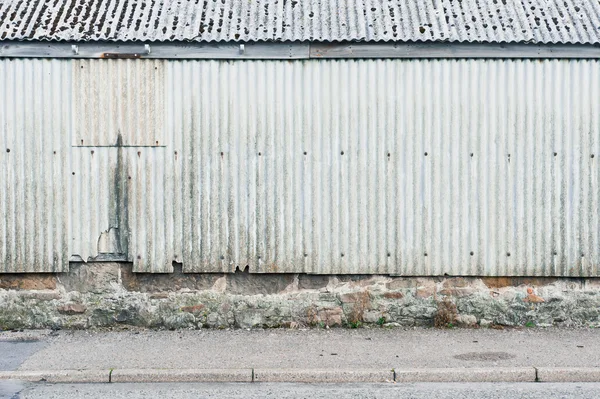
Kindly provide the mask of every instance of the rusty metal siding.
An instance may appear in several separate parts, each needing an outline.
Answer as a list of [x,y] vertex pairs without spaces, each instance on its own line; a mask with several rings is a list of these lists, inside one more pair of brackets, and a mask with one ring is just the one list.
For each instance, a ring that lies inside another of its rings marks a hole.
[[230,271],[248,266],[250,272],[375,273],[410,275],[539,275],[584,276],[597,275],[600,256],[599,226],[600,64],[596,61],[561,61],[443,60],[425,61],[362,60],[322,62],[175,62],[169,64],[172,82],[186,82],[174,92],[183,93],[179,118],[184,139],[183,187],[184,213],[184,270],[189,272]]
[[70,91],[64,89],[70,86],[70,71],[68,63],[50,60],[39,60],[35,61],[2,59],[0,63],[0,272],[59,272],[68,270],[69,252],[69,209],[71,176],[68,168],[70,155],[68,134],[70,117]]
[[[298,272],[330,274],[565,276],[598,276],[600,249],[600,62],[592,60],[334,60],[280,61],[2,60],[0,67],[0,272],[67,270],[69,254],[88,260],[127,259],[138,272],[172,272],[172,261],[182,262],[185,272],[230,272],[248,267],[250,272]],[[127,111],[119,115],[123,145],[101,146],[112,143],[118,124],[111,120],[119,109],[155,110],[160,116]],[[97,80],[88,85],[82,80],[87,69],[128,88],[118,90]],[[76,136],[84,127],[94,141],[92,146],[77,146]],[[155,131],[161,136],[161,146],[147,146],[146,135]],[[82,123],[80,111],[94,117]],[[130,82],[146,82],[139,90]]]

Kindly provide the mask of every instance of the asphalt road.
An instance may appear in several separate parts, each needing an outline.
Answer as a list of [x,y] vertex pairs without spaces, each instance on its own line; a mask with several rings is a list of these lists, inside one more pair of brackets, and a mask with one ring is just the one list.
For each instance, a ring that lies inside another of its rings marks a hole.
[[600,391],[600,383],[451,383],[381,384],[348,384],[232,383],[206,383],[104,384],[34,384],[26,385],[8,381],[0,381],[0,399],[64,399],[79,398],[118,399],[175,398],[179,399],[216,398],[238,398],[242,399],[265,398],[308,398],[312,399],[329,398],[343,399],[348,398],[383,398],[446,399],[493,399],[523,398],[534,399],[582,398],[597,399]]

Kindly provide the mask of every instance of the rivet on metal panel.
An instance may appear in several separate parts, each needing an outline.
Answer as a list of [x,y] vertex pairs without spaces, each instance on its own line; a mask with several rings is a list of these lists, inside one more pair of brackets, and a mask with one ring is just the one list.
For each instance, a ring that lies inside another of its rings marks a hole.
[[156,141],[156,145],[159,145],[159,141]]
[[553,255],[556,256],[557,254],[557,252],[553,252]]
[[131,176],[128,176],[128,180],[131,180]]
[[429,255],[425,252],[424,255],[426,257]]
[[387,253],[387,257],[391,257],[391,253]]
[[341,155],[344,155],[344,151],[341,151]]
[[581,257],[584,257],[584,254],[582,252]]
[[94,155],[94,151],[92,149],[91,154],[92,155]]
[[137,154],[139,158],[141,155],[141,151],[138,151]]
[[511,253],[510,255],[510,252],[507,252],[507,257],[510,257]]
[[263,154],[260,152],[257,154],[260,156]]
[[304,155],[307,155],[307,152],[305,150]]
[[56,154],[56,151],[53,151],[53,154]]
[[10,149],[8,147],[6,150],[7,153],[10,153]]
[[387,153],[387,154],[388,159],[391,155],[390,153]]
[[344,253],[341,253],[341,257],[344,257]]
[[470,153],[470,157],[473,157],[474,154],[472,153]]
[[224,152],[220,152],[221,157],[225,156],[224,155]]
[[81,143],[82,146],[84,144],[84,140],[82,138]]
[[552,154],[556,157],[557,156],[557,152],[555,152]]
[[428,156],[428,153],[426,152],[423,154],[426,156]]
[[591,154],[591,158],[594,158],[595,155],[593,154]]
[[261,256],[258,256],[259,261],[261,258]]
[[308,254],[306,253],[305,252],[304,257],[308,257]]
[[222,254],[220,257],[221,260],[224,260],[225,258]]
[[473,256],[474,254],[473,250],[472,252],[471,250],[470,255]]
[[72,172],[72,175],[75,175],[75,172]]
[[137,255],[137,258],[138,260],[141,259],[141,255]]

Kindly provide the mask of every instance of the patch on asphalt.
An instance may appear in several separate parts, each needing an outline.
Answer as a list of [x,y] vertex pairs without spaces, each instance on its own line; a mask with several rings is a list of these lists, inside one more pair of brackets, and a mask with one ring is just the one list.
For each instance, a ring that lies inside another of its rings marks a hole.
[[460,360],[471,361],[490,361],[505,360],[514,358],[516,356],[509,353],[503,352],[468,352],[470,353],[460,354],[453,357]]
[[5,371],[16,370],[26,359],[46,346],[46,342],[33,340],[27,341],[21,341],[15,340],[13,341],[0,341],[0,371]]

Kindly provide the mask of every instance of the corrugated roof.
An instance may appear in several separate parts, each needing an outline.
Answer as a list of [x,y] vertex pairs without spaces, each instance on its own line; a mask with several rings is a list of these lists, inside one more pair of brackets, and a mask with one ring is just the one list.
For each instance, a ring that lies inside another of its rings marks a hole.
[[600,2],[596,0],[310,0],[30,0],[0,0],[0,39],[11,40],[125,41],[347,41],[401,41],[575,43],[600,43]]

